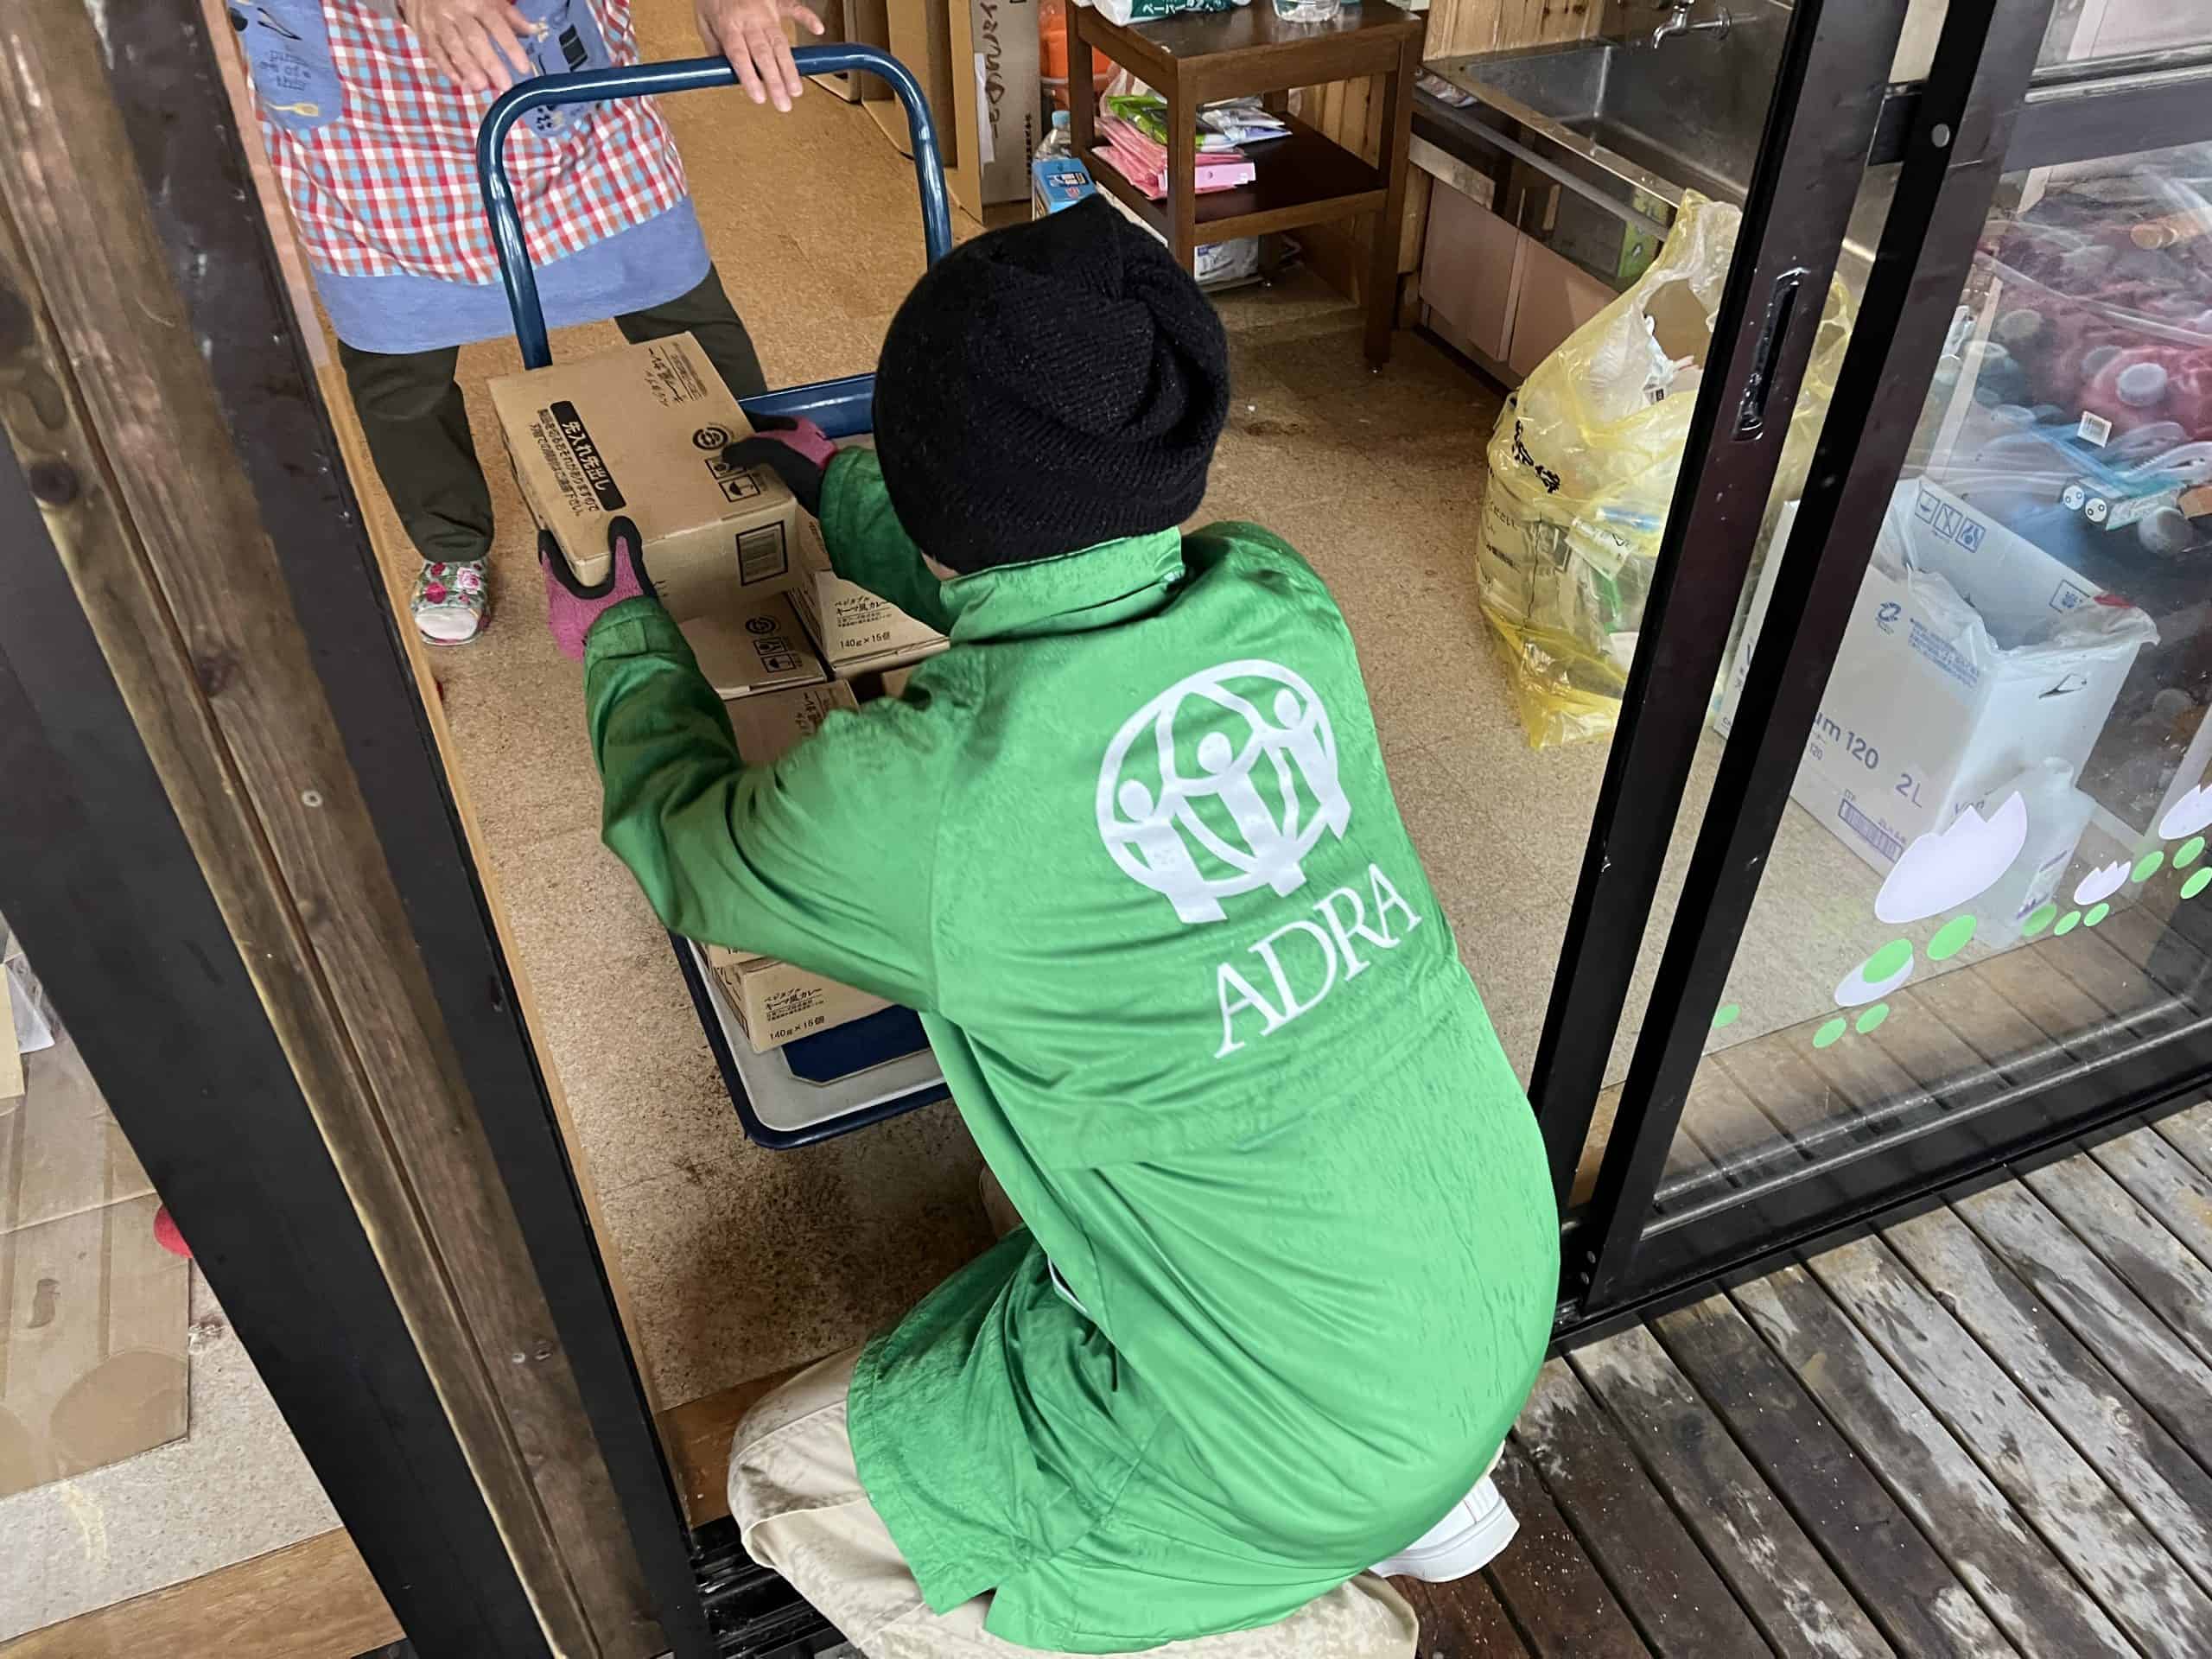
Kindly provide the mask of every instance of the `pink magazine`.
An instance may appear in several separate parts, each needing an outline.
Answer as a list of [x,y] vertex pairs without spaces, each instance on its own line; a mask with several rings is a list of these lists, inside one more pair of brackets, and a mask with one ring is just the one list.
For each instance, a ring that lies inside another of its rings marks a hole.
[[[1096,124],[1108,162],[1152,200],[1163,199],[1168,191],[1166,149],[1129,124],[1116,117],[1102,116]],[[1203,152],[1195,157],[1195,189],[1200,194],[1236,188],[1254,181],[1256,173],[1253,162],[1239,149]]]

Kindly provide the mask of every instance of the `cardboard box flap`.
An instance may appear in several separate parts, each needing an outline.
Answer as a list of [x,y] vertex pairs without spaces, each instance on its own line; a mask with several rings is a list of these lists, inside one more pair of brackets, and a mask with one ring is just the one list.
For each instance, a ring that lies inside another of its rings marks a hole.
[[66,1034],[51,1047],[23,1058],[26,1085],[22,1100],[0,1116],[0,1194],[14,1194],[12,1211],[0,1211],[0,1234],[92,1211],[108,1205],[150,1194],[151,1185],[72,1042]]
[[1941,628],[1959,649],[1993,665],[2000,661],[2032,675],[2059,668],[2069,655],[2124,642],[2156,643],[2157,628],[2145,612],[2107,596],[2103,589],[2028,540],[1991,523],[1950,493],[1924,481],[1895,496],[1878,536],[1876,555],[1885,570],[1904,581],[1927,623]]
[[679,626],[692,650],[700,670],[719,696],[727,700],[823,682],[829,674],[785,595],[772,595],[762,601],[680,620]]
[[803,530],[800,561],[803,577],[794,592],[797,603],[832,671],[842,679],[854,672],[880,670],[911,663],[947,647],[946,637],[881,597],[836,575],[817,525],[807,520]]
[[726,969],[740,969],[751,963],[774,960],[758,953],[737,950],[709,943],[703,946],[709,968],[719,973]]

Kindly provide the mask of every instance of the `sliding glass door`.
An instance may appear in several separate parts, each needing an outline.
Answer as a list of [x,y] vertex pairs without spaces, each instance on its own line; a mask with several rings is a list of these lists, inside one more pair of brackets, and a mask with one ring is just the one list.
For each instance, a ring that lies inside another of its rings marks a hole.
[[[1615,864],[1634,837],[1651,925],[1641,941],[1631,906],[1594,903],[1585,936],[1601,975],[1627,960],[1628,1007],[1614,1044],[1577,1042],[1570,962],[1536,1090],[1567,1205],[1571,1317],[1588,1319],[2175,1098],[2212,1068],[2212,8],[2183,30],[2162,7],[2148,44],[2124,7],[1957,5],[1923,37],[1925,78],[1888,92],[1836,268],[1852,333],[1832,384],[1808,384],[1796,406],[1819,445],[1735,515],[1756,528],[1698,731],[1625,731],[1617,773],[1690,747],[1680,814],[1600,823],[1592,856]],[[1836,121],[1834,98],[1804,96],[1768,143]],[[1684,466],[1713,480],[1732,434],[1721,429]],[[1773,265],[1774,223],[1737,248],[1737,264]],[[1696,642],[1660,639],[1652,667],[1694,657]]]

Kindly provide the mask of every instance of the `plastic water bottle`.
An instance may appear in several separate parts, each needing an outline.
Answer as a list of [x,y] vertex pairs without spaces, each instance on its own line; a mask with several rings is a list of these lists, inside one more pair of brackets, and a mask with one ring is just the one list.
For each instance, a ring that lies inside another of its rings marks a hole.
[[1073,149],[1070,112],[1065,110],[1056,109],[1052,113],[1049,129],[1035,151],[1032,160],[1041,160],[1072,155]]

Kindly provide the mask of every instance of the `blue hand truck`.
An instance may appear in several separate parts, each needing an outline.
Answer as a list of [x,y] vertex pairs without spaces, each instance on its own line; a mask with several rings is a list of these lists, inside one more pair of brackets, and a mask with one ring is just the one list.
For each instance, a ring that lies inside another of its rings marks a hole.
[[[766,1055],[753,1055],[709,978],[702,952],[691,941],[671,934],[671,944],[717,1065],[747,1137],[770,1149],[786,1149],[824,1140],[945,1098],[949,1093],[914,1013],[895,1006],[849,1024],[795,1040]],[[547,367],[552,357],[543,313],[505,165],[505,140],[518,121],[545,107],[735,86],[738,76],[728,60],[713,57],[537,77],[518,85],[493,104],[479,131],[477,160],[480,182],[524,367]],[[896,92],[908,119],[928,259],[933,264],[952,247],[950,207],[931,112],[921,86],[904,65],[875,47],[841,44],[796,48],[792,55],[801,74],[816,75],[859,71],[877,75]],[[870,429],[874,377],[868,373],[790,387],[739,400],[749,418],[810,418],[832,437],[849,437]]]

